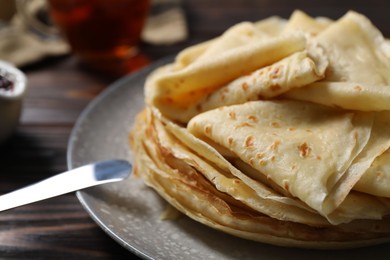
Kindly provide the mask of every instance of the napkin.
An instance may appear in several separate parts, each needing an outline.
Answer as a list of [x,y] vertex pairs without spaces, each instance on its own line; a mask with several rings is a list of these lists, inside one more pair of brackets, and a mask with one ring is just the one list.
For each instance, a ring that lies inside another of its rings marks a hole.
[[186,22],[185,15],[184,11],[181,6],[180,0],[154,0],[152,3],[150,15],[147,20],[145,27],[142,34],[142,40],[150,44],[160,45],[161,44],[173,44],[182,41],[186,39],[188,35]]
[[[70,48],[66,41],[59,37],[48,37],[38,33],[32,29],[28,22],[23,19],[21,14],[16,11],[13,16],[8,15],[9,21],[0,18],[0,60],[4,60],[9,62],[18,67],[20,67],[37,62],[47,57],[60,56],[70,53]],[[188,32],[186,23],[185,14],[180,0],[152,0],[150,14],[146,22],[142,35],[142,40],[148,44],[161,45],[173,44],[184,40],[188,37]]]

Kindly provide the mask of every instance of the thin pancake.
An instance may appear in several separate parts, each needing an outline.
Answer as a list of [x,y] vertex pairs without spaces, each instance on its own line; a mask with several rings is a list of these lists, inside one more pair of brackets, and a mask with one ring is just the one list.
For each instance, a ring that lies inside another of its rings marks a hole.
[[215,57],[200,60],[196,59],[195,62],[182,69],[176,70],[174,64],[156,72],[152,77],[148,78],[145,87],[145,92],[147,103],[158,108],[162,113],[170,118],[184,122],[188,121],[188,116],[184,113],[177,112],[186,109],[202,97],[229,82],[239,77],[252,72],[255,70],[273,63],[297,51],[301,51],[305,48],[306,42],[305,37],[299,33],[295,34],[286,35],[240,46]]
[[[275,182],[288,193],[299,198],[325,217],[339,205],[323,207],[324,202],[331,192],[337,181],[341,179],[355,158],[363,149],[369,140],[373,119],[370,114],[345,112],[314,104],[290,101],[255,101],[205,112],[193,118],[188,125],[188,131],[202,139],[211,140],[230,150],[244,161]],[[224,127],[219,127],[222,123]]]
[[390,74],[390,44],[367,18],[355,12],[349,12],[336,21],[324,18],[313,18],[298,10],[287,20],[275,17],[253,23],[244,22],[232,27],[219,37],[186,49],[179,53],[174,62],[158,69],[148,76],[145,86],[146,109],[138,116],[131,134],[131,146],[134,152],[135,171],[152,187],[173,206],[193,219],[216,229],[244,238],[284,246],[324,248],[354,247],[390,241],[390,152]]
[[138,117],[132,133],[131,144],[135,152],[136,172],[142,176],[146,183],[152,187],[163,197],[180,211],[199,222],[224,232],[247,239],[282,246],[312,248],[345,248],[365,246],[389,241],[390,227],[374,222],[361,222],[347,225],[316,228],[301,224],[277,220],[256,212],[246,207],[241,205],[217,190],[208,182],[193,168],[168,152],[162,147],[158,145],[158,134],[152,130],[147,114],[141,113]]

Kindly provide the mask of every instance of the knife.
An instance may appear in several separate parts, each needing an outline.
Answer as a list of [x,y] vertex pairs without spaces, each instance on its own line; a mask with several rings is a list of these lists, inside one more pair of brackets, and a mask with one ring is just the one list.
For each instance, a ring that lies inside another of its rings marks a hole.
[[93,163],[70,170],[53,176],[31,185],[25,187],[0,196],[0,211],[2,211],[50,198],[97,185],[125,180],[130,174],[132,167],[130,163],[124,160],[107,160]]

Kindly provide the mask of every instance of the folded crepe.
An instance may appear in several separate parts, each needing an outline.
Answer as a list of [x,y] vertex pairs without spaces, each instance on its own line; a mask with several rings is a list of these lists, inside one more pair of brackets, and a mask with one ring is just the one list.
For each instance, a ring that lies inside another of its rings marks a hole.
[[335,106],[347,109],[363,111],[373,111],[390,110],[390,76],[389,72],[390,68],[389,60],[390,56],[390,45],[377,28],[365,17],[354,12],[350,12],[340,19],[327,27],[327,29],[320,33],[317,38],[323,48],[330,62],[325,80],[311,84],[304,88],[292,90],[286,97],[318,103],[330,106]]
[[[288,35],[284,35],[273,38],[259,39],[254,25],[246,23],[235,26],[214,42],[218,46],[217,50],[211,50],[209,54],[205,52],[187,66],[181,67],[181,63],[177,64],[167,65],[159,70],[147,80],[145,87],[146,102],[151,105],[157,107],[165,114],[171,118],[185,123],[193,114],[187,115],[186,110],[197,106],[196,102],[222,85],[226,84],[235,79],[252,72],[257,69],[274,63],[297,51],[304,50],[306,43],[304,35],[300,33],[295,33]],[[240,40],[244,40],[248,43],[244,44]],[[224,44],[226,40],[230,44]]]
[[364,246],[390,241],[390,89],[389,82],[390,54],[388,42],[374,25],[364,16],[352,11],[335,21],[323,17],[313,18],[297,9],[287,21],[276,16],[253,23],[244,22],[234,26],[218,37],[188,48],[179,53],[174,61],[151,73],[145,83],[145,109],[138,115],[130,135],[130,143],[134,157],[135,172],[174,207],[193,219],[216,229],[247,239],[283,246],[319,248],[340,248]]
[[[352,187],[363,173],[367,170],[374,158],[390,147],[390,113],[372,115],[372,113],[343,111],[310,103],[284,100],[282,101],[255,101],[233,106],[224,107],[200,114],[192,119],[188,124],[187,128],[190,133],[216,147],[222,146],[232,152],[243,161],[255,169],[257,175],[265,176],[268,181],[276,184],[283,193],[290,197],[297,197],[333,223],[348,222],[353,219],[373,217],[380,218],[390,212],[387,207],[382,207],[375,197],[369,197],[360,203],[348,204],[342,208],[341,212],[334,211],[346,198]],[[364,210],[374,204],[378,204],[375,211]],[[258,180],[262,178],[255,175],[251,177]],[[344,211],[348,211],[348,216],[344,216]],[[349,204],[351,209],[345,209]]]

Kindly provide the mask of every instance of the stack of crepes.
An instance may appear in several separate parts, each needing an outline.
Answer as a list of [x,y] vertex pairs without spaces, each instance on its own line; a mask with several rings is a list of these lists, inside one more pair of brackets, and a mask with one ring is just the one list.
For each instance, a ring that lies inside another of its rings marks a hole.
[[320,17],[313,18],[300,11],[295,11],[288,20],[273,16],[255,23],[245,22],[233,26],[219,37],[183,50],[172,63],[162,66],[149,75],[145,84],[145,109],[138,115],[130,136],[136,171],[142,178],[173,206],[196,221],[239,237],[275,245],[310,248],[345,248],[390,242],[390,43],[364,15],[351,11],[337,20]]

